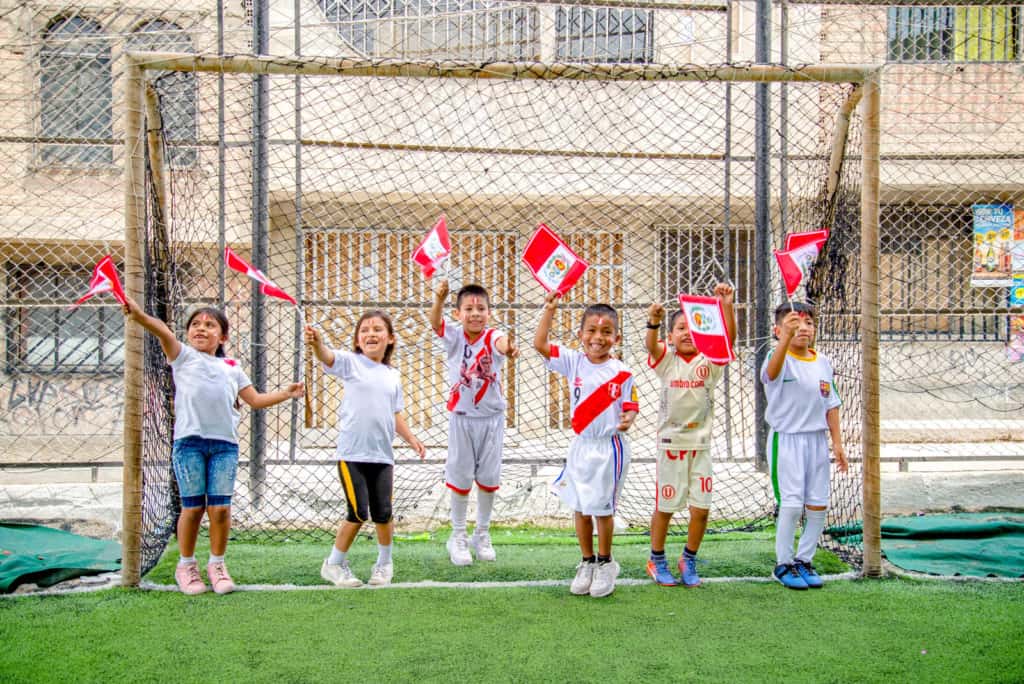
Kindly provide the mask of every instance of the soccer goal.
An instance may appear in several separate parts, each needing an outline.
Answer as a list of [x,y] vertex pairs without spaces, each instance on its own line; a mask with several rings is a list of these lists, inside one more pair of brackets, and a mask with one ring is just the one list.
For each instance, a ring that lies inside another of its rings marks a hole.
[[[677,293],[708,294],[719,280],[735,284],[739,324],[737,356],[716,396],[712,455],[715,465],[710,533],[755,529],[771,524],[775,501],[758,429],[756,363],[773,341],[758,331],[771,312],[757,306],[757,240],[779,248],[784,234],[828,227],[832,234],[806,289],[820,311],[818,347],[834,360],[842,400],[842,428],[852,464],[848,475],[834,476],[827,545],[869,575],[879,574],[877,255],[879,86],[877,70],[856,67],[666,66],[651,64],[409,62],[131,53],[125,86],[126,162],[126,290],[179,332],[190,307],[204,302],[223,307],[231,324],[228,348],[261,390],[303,380],[308,398],[245,415],[233,512],[235,529],[281,538],[333,529],[345,511],[334,460],[335,414],[343,388],[325,375],[302,346],[302,326],[318,325],[334,348],[351,348],[355,322],[366,309],[386,309],[395,321],[408,422],[429,450],[425,462],[398,446],[394,503],[398,527],[425,531],[448,521],[443,469],[447,444],[444,376],[427,319],[435,281],[423,279],[410,258],[414,248],[440,215],[446,215],[454,252],[445,275],[453,288],[479,282],[490,292],[493,324],[508,331],[524,351],[501,377],[508,401],[504,469],[494,520],[509,523],[569,524],[549,490],[571,437],[567,388],[547,374],[531,345],[544,294],[519,262],[526,240],[541,221],[554,228],[591,267],[561,303],[551,337],[572,345],[584,303],[607,302],[619,310],[622,338],[617,352],[636,374],[642,411],[629,435],[634,458],[619,505],[619,522],[639,532],[647,528],[657,489],[654,464],[658,387],[642,344],[648,305],[675,306]],[[130,327],[125,339],[124,582],[133,585],[155,563],[171,535],[178,506],[170,463],[171,377],[156,343]],[[225,246],[249,260],[298,300],[301,307],[266,298],[222,264]],[[770,114],[770,173],[757,184],[757,89],[771,89],[786,107]],[[758,187],[769,195],[770,230],[755,230]],[[772,307],[782,299],[776,276],[762,296]],[[844,534],[863,522],[863,542]]]

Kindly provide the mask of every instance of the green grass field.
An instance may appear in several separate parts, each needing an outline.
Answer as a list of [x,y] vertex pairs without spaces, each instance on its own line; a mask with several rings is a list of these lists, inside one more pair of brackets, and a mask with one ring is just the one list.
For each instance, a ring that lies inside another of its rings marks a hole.
[[[891,579],[832,581],[821,591],[795,592],[765,582],[710,582],[696,589],[658,587],[651,584],[622,586],[608,599],[570,596],[567,586],[476,588],[410,588],[239,592],[228,596],[186,597],[174,592],[118,589],[62,596],[26,596],[0,600],[0,682],[319,682],[323,681],[574,682],[590,681],[827,682],[1024,682],[1024,583],[941,582]],[[442,539],[397,542],[395,582],[568,579],[578,556],[573,541],[564,531],[500,530],[494,534],[500,562],[457,569],[448,563]],[[317,572],[330,542],[312,543],[231,542],[228,559],[235,578],[241,584],[322,585]],[[773,559],[769,534],[711,536],[701,549],[703,577],[765,577]],[[618,537],[615,552],[626,578],[642,578],[646,537]],[[375,544],[359,538],[351,555],[353,567],[364,580],[375,555]],[[146,579],[169,584],[176,555],[172,551]],[[827,573],[842,572],[846,566],[828,554],[819,554],[815,563]],[[668,550],[677,553],[683,540],[672,539]]]

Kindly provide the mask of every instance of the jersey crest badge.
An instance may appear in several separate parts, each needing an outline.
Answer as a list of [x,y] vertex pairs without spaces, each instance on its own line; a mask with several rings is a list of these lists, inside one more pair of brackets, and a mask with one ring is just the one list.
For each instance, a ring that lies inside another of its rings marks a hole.
[[223,360],[228,366],[235,367],[237,366],[237,360],[236,360],[232,358],[224,358]]
[[607,387],[609,395],[612,399],[617,399],[621,394],[622,387],[620,383],[609,383]]
[[826,381],[822,380],[819,384],[820,392],[821,396],[826,399],[830,396],[831,390],[831,385]]

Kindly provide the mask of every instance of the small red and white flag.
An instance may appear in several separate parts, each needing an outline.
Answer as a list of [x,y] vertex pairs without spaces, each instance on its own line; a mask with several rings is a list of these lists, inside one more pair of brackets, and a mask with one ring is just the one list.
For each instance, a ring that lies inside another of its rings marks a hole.
[[442,215],[421,243],[414,251],[412,255],[413,261],[419,265],[424,278],[431,278],[438,268],[451,253],[451,244],[446,222],[446,217]]
[[230,247],[225,247],[224,258],[225,256],[225,264],[231,269],[237,271],[246,275],[257,282],[261,283],[260,290],[265,295],[281,299],[289,302],[294,305],[298,305],[295,299],[281,289],[263,273],[235,254]]
[[679,294],[678,299],[686,317],[688,327],[694,346],[711,361],[718,364],[728,363],[736,359],[731,341],[729,337],[720,300],[714,297]]
[[115,266],[110,256],[106,256],[95,265],[88,291],[70,308],[74,308],[97,294],[110,292],[122,306],[127,304],[126,297]]
[[555,291],[562,295],[574,285],[590,265],[577,255],[545,224],[541,223],[527,244],[522,260],[542,286],[548,291]]
[[786,249],[774,251],[786,289],[787,295],[791,297],[809,273],[821,250],[828,237],[828,229],[823,230],[791,234],[786,235]]

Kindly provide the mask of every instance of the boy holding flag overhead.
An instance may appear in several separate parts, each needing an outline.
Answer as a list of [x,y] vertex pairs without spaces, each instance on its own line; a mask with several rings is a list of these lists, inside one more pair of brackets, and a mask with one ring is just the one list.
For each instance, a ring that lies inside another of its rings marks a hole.
[[[663,343],[657,334],[666,311],[661,304],[654,303],[649,306],[645,346],[648,352],[648,363],[661,381],[661,396],[658,420],[655,507],[650,527],[651,551],[646,573],[661,586],[674,586],[680,583],[691,588],[701,583],[696,567],[696,557],[706,529],[712,496],[712,469],[710,447],[714,408],[713,394],[732,355],[731,346],[735,338],[736,326],[733,303],[734,291],[730,285],[719,282],[714,292],[717,299],[680,295],[681,308],[672,313],[669,319],[667,340]],[[674,514],[683,510],[688,505],[690,515],[686,545],[677,564],[681,576],[678,581],[670,570],[666,559],[665,546],[669,524]],[[725,340],[715,341],[712,335],[693,334],[702,327],[709,332],[722,328]]]

